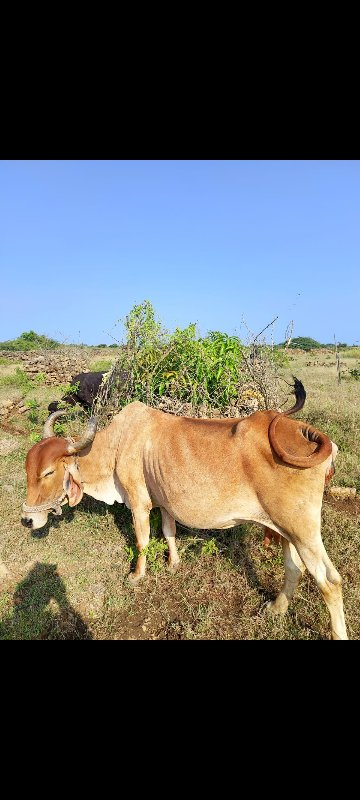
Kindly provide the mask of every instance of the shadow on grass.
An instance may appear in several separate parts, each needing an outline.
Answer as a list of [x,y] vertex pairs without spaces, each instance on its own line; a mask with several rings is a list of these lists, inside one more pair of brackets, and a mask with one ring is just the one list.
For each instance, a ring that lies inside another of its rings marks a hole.
[[[96,500],[89,496],[84,495],[81,504],[82,510],[100,516],[105,516],[111,514],[117,527],[126,540],[128,546],[136,547],[136,541],[133,527],[132,514],[125,504],[115,502],[112,506],[100,501]],[[160,519],[160,511],[151,510],[151,528],[153,533],[157,525],[152,522],[158,512]]]
[[57,564],[45,564],[39,562],[33,567],[25,578],[18,584],[13,597],[13,611],[7,618],[0,623],[0,640],[70,640],[85,639],[89,640],[93,638],[86,624],[68,601],[64,583],[57,571]]
[[[256,589],[264,602],[275,599],[277,592],[275,583],[271,588],[265,584],[260,570],[256,568],[252,555],[252,545],[256,536],[263,538],[261,526],[251,529],[245,524],[226,531],[216,530],[202,530],[186,528],[177,522],[177,531],[176,542],[181,545],[181,541],[194,537],[194,542],[187,549],[192,549],[192,557],[201,558],[203,548],[210,539],[214,539],[222,555],[235,567],[245,574],[250,587]],[[116,503],[109,505],[85,495],[81,503],[81,509],[89,513],[104,516],[110,512],[119,531],[126,541],[127,546],[132,548],[136,554],[136,544],[131,511],[123,504]],[[52,527],[57,529],[63,522],[69,523],[73,520],[76,510],[65,506],[65,512],[62,518],[52,517],[43,530],[47,536]],[[163,540],[160,508],[151,510],[150,518],[151,536]],[[136,559],[131,563],[131,569],[135,569]],[[164,556],[165,561],[167,557],[167,551]]]
[[[252,523],[245,523],[230,529],[223,530],[219,529],[208,530],[188,529],[177,522],[177,542],[180,543],[183,535],[185,540],[185,552],[190,550],[192,559],[197,557],[201,559],[207,552],[207,545],[214,543],[219,554],[236,569],[245,575],[249,586],[257,591],[264,603],[276,597],[276,586],[275,582],[269,585],[261,570],[254,560],[255,548],[263,538],[262,526],[256,526]],[[186,543],[186,537],[190,538],[189,544]],[[264,549],[264,562],[266,552]],[[277,555],[274,549],[273,554]]]
[[[274,599],[280,587],[275,580],[269,580],[269,574],[265,575],[259,565],[254,563],[254,538],[263,536],[260,526],[256,530],[255,526],[251,528],[245,525],[224,531],[218,530],[203,530],[187,529],[177,522],[177,542],[180,546],[184,542],[183,560],[201,559],[204,549],[209,541],[214,539],[221,555],[237,569],[245,575],[249,586],[257,591],[263,603]],[[131,511],[123,504],[108,505],[89,496],[84,495],[81,504],[81,510],[89,514],[89,526],[91,527],[91,515],[103,516],[111,514],[119,531],[124,538],[127,546],[136,553],[136,543],[132,521]],[[44,528],[33,532],[32,536],[36,538],[42,538],[56,531],[61,525],[72,523],[78,510],[64,505],[62,518],[49,515],[49,520]],[[159,509],[152,509],[150,518],[151,532],[152,537],[162,540],[161,517]],[[135,570],[136,558],[129,566],[129,570]],[[167,551],[163,556],[165,562],[167,558]]]
[[71,508],[67,505],[62,507],[63,512],[61,516],[55,516],[50,513],[46,525],[39,529],[31,531],[31,537],[37,539],[41,539],[46,537],[54,530],[58,529],[63,523],[68,524],[72,522],[74,518],[74,513],[75,509]]

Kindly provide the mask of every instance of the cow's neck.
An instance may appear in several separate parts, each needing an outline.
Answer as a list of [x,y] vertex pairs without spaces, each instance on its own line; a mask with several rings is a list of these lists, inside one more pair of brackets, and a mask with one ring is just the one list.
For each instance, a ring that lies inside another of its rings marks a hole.
[[122,492],[115,478],[115,467],[116,451],[109,441],[108,436],[108,430],[107,428],[97,433],[91,445],[83,451],[79,453],[77,457],[79,470],[84,493],[90,496],[109,504],[113,504],[115,500],[119,502],[123,502]]
[[109,446],[107,429],[97,432],[91,445],[87,448],[78,454],[78,465],[80,470],[82,483],[90,485],[107,478],[113,473],[115,464],[115,453],[114,448]]

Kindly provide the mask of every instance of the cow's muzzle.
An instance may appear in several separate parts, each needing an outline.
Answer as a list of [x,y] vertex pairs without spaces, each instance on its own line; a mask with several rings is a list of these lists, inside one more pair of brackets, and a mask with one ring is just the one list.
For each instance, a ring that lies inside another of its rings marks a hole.
[[34,506],[29,505],[25,502],[22,507],[23,515],[22,513],[21,521],[24,526],[30,529],[35,530],[42,528],[46,525],[48,518],[48,513],[50,512],[57,516],[61,516],[62,512],[61,505],[67,502],[65,492],[59,497],[40,505]]
[[21,520],[21,524],[26,527],[31,529],[33,525],[33,521],[32,518],[24,517],[22,517]]

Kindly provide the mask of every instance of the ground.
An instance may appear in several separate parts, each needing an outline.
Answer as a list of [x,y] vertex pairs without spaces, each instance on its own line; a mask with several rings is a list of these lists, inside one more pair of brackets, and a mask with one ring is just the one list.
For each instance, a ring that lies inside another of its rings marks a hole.
[[[48,402],[60,396],[56,389],[40,386],[26,390],[26,400],[37,400],[39,409],[12,416],[0,425],[0,639],[201,639],[330,639],[329,615],[312,578],[306,573],[286,618],[269,618],[265,611],[266,601],[274,598],[283,581],[282,549],[275,545],[265,550],[261,528],[253,524],[226,531],[189,531],[178,526],[178,543],[182,564],[174,575],[166,568],[166,553],[160,533],[158,512],[152,512],[153,535],[150,546],[148,575],[135,589],[127,581],[134,542],[131,515],[121,504],[110,507],[86,497],[73,511],[65,505],[62,519],[53,517],[44,529],[32,535],[20,525],[21,507],[25,497],[24,459],[35,433],[40,433]],[[343,359],[343,381],[338,386],[333,355],[315,352],[311,355],[295,354],[283,373],[288,380],[293,372],[302,379],[309,396],[300,417],[318,426],[340,446],[334,483],[358,488],[356,499],[336,500],[325,493],[322,532],[327,550],[343,578],[345,612],[350,639],[360,639],[359,569],[360,565],[360,460],[359,456],[360,382],[351,379],[348,369],[359,365],[360,353]],[[18,364],[0,364],[0,399],[12,396],[22,388],[8,383]]]

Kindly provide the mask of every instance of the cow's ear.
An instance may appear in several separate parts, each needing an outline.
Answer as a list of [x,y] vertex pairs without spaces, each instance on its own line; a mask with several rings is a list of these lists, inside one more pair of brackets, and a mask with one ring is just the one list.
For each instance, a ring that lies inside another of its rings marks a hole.
[[63,485],[64,490],[68,497],[69,506],[72,507],[76,506],[81,500],[83,495],[83,491],[80,480],[79,472],[75,464],[69,464],[65,471]]

